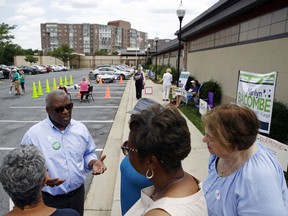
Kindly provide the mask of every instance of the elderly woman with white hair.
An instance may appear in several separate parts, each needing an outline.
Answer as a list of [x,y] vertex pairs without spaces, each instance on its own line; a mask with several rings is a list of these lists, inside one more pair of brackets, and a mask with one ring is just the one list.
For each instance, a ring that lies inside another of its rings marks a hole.
[[169,101],[169,97],[170,89],[173,79],[173,77],[171,73],[172,72],[170,68],[167,68],[166,72],[163,75],[162,82],[163,80],[163,101]]
[[15,205],[14,208],[5,216],[18,216],[22,215],[37,216],[41,215],[44,216],[80,216],[75,210],[66,208],[67,209],[58,209],[46,206],[43,201],[42,196],[41,189],[47,182],[48,176],[45,165],[45,160],[44,158],[36,146],[32,145],[20,145],[5,156],[2,166],[0,168],[0,181],[2,184],[4,189],[11,198]]

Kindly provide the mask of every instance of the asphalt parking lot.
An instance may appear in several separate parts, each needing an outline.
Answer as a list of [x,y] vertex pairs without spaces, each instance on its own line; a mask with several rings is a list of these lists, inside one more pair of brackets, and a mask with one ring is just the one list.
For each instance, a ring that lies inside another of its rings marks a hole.
[[[26,94],[19,96],[15,96],[14,93],[9,94],[9,85],[10,81],[6,79],[0,79],[0,164],[2,164],[3,158],[10,150],[19,145],[24,133],[34,124],[46,118],[45,103],[45,97],[47,88],[46,84],[48,80],[50,90],[53,90],[54,79],[58,86],[61,78],[64,84],[66,78],[69,86],[71,79],[74,84],[80,82],[83,76],[88,76],[89,69],[76,70],[64,72],[55,72],[46,74],[34,75],[26,75]],[[97,146],[97,156],[101,155],[116,114],[123,93],[127,82],[124,79],[122,84],[117,79],[114,83],[104,84],[96,84],[94,80],[90,80],[94,87],[93,92],[94,101],[90,99],[90,102],[84,102],[80,103],[78,96],[78,91],[72,88],[69,92],[71,95],[71,99],[74,104],[72,118],[83,122],[89,130]],[[0,185],[0,192],[1,196],[0,203],[0,216],[9,210],[9,198]],[[33,99],[33,81],[36,86],[36,92],[38,93],[40,85],[43,95]],[[92,176],[89,176],[86,184],[86,190],[89,186],[89,182],[92,180]]]

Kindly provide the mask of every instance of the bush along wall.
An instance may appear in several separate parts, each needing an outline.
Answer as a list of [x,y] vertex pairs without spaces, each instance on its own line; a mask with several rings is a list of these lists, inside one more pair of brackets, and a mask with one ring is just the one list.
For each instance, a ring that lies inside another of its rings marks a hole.
[[222,95],[222,91],[220,83],[213,79],[210,80],[203,83],[202,82],[202,86],[200,90],[200,98],[208,98],[208,92],[213,92],[214,94],[214,105],[219,105],[221,102]]
[[262,134],[278,141],[287,145],[288,145],[288,132],[287,134],[288,128],[288,108],[287,104],[284,103],[279,101],[274,101],[273,106],[271,123],[270,134]]
[[[270,134],[265,134],[263,133],[262,135],[269,137],[282,143],[288,145],[288,132],[287,134],[288,128],[288,108],[287,104],[284,103],[279,101],[274,101],[273,106],[271,123],[270,132]],[[288,186],[288,172],[284,172],[285,177],[287,186]]]

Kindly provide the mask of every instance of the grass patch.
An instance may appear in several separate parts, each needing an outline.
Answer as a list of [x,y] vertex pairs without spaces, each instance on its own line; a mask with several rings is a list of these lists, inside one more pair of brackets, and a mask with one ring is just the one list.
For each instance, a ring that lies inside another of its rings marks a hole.
[[188,101],[190,102],[186,105],[188,106],[182,105],[180,105],[179,108],[184,115],[193,123],[200,132],[204,135],[204,129],[203,124],[201,118],[201,114],[199,112],[198,108],[195,107],[193,102]]

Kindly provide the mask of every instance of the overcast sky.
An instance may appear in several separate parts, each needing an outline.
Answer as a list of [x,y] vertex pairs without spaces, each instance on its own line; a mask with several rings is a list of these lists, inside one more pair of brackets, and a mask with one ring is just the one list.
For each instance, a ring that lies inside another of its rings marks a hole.
[[[174,33],[179,29],[179,21],[175,11],[179,6],[181,0],[0,0],[0,22],[11,25],[17,25],[16,29],[11,32],[16,38],[12,41],[25,49],[41,49],[40,30],[40,24],[49,22],[66,23],[86,23],[107,25],[108,21],[118,20],[122,20],[130,22],[132,28],[148,33],[148,38],[151,39],[157,36],[161,39],[175,39]],[[219,0],[183,0],[183,5],[186,10],[186,13],[181,26],[186,24],[215,4]]]

